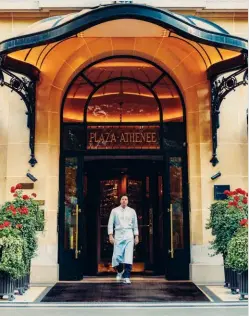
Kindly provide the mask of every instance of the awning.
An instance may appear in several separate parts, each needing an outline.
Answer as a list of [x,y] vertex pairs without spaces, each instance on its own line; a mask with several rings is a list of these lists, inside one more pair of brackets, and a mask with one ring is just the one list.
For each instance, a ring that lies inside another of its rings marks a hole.
[[211,44],[216,47],[230,49],[240,51],[247,50],[248,46],[245,39],[230,35],[223,29],[219,26],[209,21],[193,16],[185,16],[162,10],[150,6],[131,4],[120,4],[116,5],[108,5],[92,10],[84,10],[80,12],[67,15],[47,18],[34,24],[24,33],[17,37],[3,41],[0,45],[0,54],[8,53],[28,47],[32,47],[61,40],[74,35],[85,30],[110,20],[131,19],[135,19],[152,23],[174,32],[179,35],[194,41],[197,41],[204,44]]
[[186,89],[189,85],[193,85],[206,78],[206,70],[211,66],[219,62],[233,58],[247,51],[248,44],[246,40],[231,35],[219,26],[207,20],[192,16],[185,16],[143,5],[129,4],[118,4],[100,7],[92,10],[84,10],[80,12],[62,16],[51,17],[40,21],[32,25],[22,34],[17,37],[6,40],[0,43],[0,54],[9,56],[14,60],[18,60],[33,65],[42,72],[50,83],[61,89],[65,87],[65,82],[55,82],[56,75],[60,72],[63,64],[64,72],[73,73],[86,64],[98,58],[116,54],[121,55],[139,55],[154,61],[175,77],[179,77],[180,72],[186,74],[190,69],[193,75],[191,78],[181,75],[181,88]]

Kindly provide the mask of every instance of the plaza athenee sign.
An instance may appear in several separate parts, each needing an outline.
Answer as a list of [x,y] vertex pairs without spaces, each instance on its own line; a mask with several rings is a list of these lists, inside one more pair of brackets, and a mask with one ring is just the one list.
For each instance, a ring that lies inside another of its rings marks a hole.
[[159,126],[88,126],[87,149],[156,149],[160,148],[159,133]]

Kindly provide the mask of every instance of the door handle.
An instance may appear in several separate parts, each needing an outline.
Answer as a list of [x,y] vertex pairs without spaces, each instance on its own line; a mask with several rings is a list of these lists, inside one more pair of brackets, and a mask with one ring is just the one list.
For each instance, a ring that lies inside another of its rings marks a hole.
[[76,239],[75,254],[75,259],[78,259],[78,257],[81,252],[79,249],[79,240],[78,242],[79,236],[79,214],[81,211],[79,208],[78,203],[76,206]]
[[174,251],[173,236],[173,206],[174,205],[170,204],[170,209],[169,207],[168,211],[170,214],[170,249],[168,250],[168,254],[169,253],[171,258],[173,259],[174,257]]

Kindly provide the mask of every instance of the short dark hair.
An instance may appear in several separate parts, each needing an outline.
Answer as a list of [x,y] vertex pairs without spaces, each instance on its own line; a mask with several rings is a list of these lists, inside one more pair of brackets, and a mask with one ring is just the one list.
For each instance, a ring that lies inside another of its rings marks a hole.
[[121,198],[125,196],[129,199],[129,198],[128,194],[121,194],[119,198],[119,200],[123,199]]

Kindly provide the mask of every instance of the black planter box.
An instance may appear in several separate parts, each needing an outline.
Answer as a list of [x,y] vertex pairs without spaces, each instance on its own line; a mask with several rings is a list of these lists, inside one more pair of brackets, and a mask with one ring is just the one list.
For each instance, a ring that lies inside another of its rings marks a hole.
[[6,295],[7,296],[9,301],[13,301],[15,298],[14,294],[15,284],[16,281],[12,279],[9,275],[10,274],[0,272],[0,298],[1,298]]
[[25,292],[25,278],[24,276],[20,278],[15,281],[15,290],[18,291],[19,295],[23,295]]
[[245,295],[248,295],[248,271],[244,271],[246,272],[238,273],[237,272],[238,280],[239,290],[240,296],[240,300],[244,300],[245,299]]
[[238,284],[237,272],[236,271],[231,269],[230,274],[230,285],[231,293],[233,294],[237,294]]
[[228,268],[224,266],[224,272],[225,278],[224,287],[228,287],[230,286],[231,278],[231,268]]
[[30,288],[30,273],[28,273],[24,278],[24,289],[26,290]]

